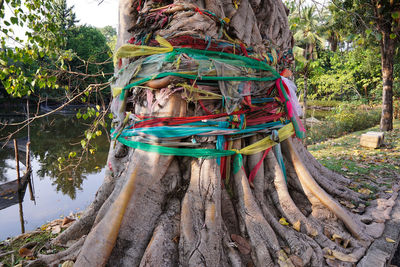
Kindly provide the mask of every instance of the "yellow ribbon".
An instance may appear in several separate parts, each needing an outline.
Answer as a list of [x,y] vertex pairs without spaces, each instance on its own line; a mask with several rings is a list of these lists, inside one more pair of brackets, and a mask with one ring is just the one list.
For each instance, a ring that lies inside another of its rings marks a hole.
[[[187,92],[186,94],[188,98],[192,98],[193,93],[200,94],[204,94],[204,96],[197,95],[195,98],[197,100],[209,100],[222,99],[222,96],[218,94],[211,92],[198,88],[195,87],[185,83],[180,83],[176,85],[178,86],[182,86],[185,90],[189,91],[189,95]],[[189,99],[192,100],[194,99]]]
[[122,87],[115,87],[113,88],[112,89],[112,94],[114,98],[121,94],[122,90]]
[[173,51],[173,47],[167,40],[162,37],[158,35],[157,35],[155,39],[159,43],[161,47],[156,47],[141,45],[126,44],[121,46],[117,51],[115,54],[114,59],[114,64],[116,64],[119,59],[124,58],[131,58],[133,57],[149,55],[167,53]]
[[[263,151],[277,144],[276,142],[272,141],[270,136],[267,136],[259,141],[241,149],[239,151],[233,150],[236,152],[240,154],[247,155],[255,154]],[[278,130],[279,140],[282,141],[287,139],[295,133],[294,128],[292,123],[290,123]]]

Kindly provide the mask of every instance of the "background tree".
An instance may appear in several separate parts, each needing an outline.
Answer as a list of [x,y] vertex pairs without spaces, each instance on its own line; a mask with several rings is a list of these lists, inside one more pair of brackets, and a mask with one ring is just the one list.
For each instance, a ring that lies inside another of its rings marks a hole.
[[117,32],[115,28],[111,26],[106,26],[104,27],[99,29],[106,39],[107,41],[108,46],[109,46],[112,52],[113,50],[114,52],[116,43],[117,37]]
[[[87,88],[91,84],[97,84],[106,83],[113,71],[112,59],[112,53],[108,45],[106,37],[102,34],[100,30],[94,27],[84,25],[72,27],[69,31],[66,45],[66,49],[72,52],[72,59],[65,63],[68,71],[64,74],[65,79],[62,82],[70,88],[79,88],[73,94],[79,93],[83,89]],[[105,92],[108,98],[109,91]]]
[[394,61],[396,50],[396,45],[399,41],[400,25],[400,4],[398,1],[386,0],[334,0],[333,2],[339,9],[347,12],[349,20],[354,23],[350,24],[354,31],[361,31],[366,33],[367,35],[374,36],[380,45],[383,90],[382,99],[382,111],[380,127],[382,131],[389,131],[393,129],[393,75]]
[[[113,68],[110,49],[107,45],[107,40],[98,29],[84,25],[76,26],[77,21],[72,7],[68,7],[65,0],[49,0],[25,1],[7,0],[0,10],[0,41],[1,45],[0,54],[0,79],[7,94],[12,97],[13,101],[21,102],[21,97],[29,96],[31,103],[35,101],[38,105],[46,99],[55,108],[54,112],[72,103],[81,105],[86,103],[97,104],[96,109],[92,106],[85,111],[80,112],[76,115],[85,119],[91,117],[95,119],[86,136],[82,143],[85,151],[90,151],[90,138],[101,126],[107,124],[103,121],[108,109],[109,91],[106,92],[107,97],[103,97],[101,91],[107,89]],[[37,119],[46,116],[46,114],[36,114],[28,119],[20,122],[8,123],[1,122],[0,126],[18,126],[18,129],[11,133],[0,137],[1,140],[9,140],[12,136]]]
[[75,6],[67,7],[67,0],[55,0],[52,5],[52,9],[48,13],[47,19],[48,17],[48,27],[56,27],[58,34],[52,38],[59,38],[59,48],[65,50],[66,48],[67,40],[69,37],[69,30],[76,26],[76,23],[79,21],[76,19],[76,15],[73,10]]
[[289,18],[292,27],[291,28],[294,33],[295,44],[294,51],[296,62],[296,72],[302,76],[303,80],[303,123],[306,127],[307,96],[308,86],[308,80],[311,72],[315,65],[314,61],[317,59],[318,55],[317,50],[317,46],[324,48],[323,47],[325,40],[320,36],[318,32],[321,27],[321,24],[318,19],[315,6],[299,6],[295,8]]
[[[43,94],[47,95],[54,94],[63,96],[65,92],[76,92],[76,95],[88,89],[89,84],[94,85],[92,89],[97,88],[96,84],[104,83],[110,75],[111,68],[110,51],[106,44],[106,40],[98,30],[87,26],[76,27],[77,20],[72,7],[68,7],[66,0],[43,0],[23,3],[19,1],[9,0],[5,2],[11,16],[5,17],[5,8],[0,9],[0,15],[3,19],[1,23],[1,43],[0,58],[1,70],[0,78],[5,88],[9,94],[18,97],[30,94],[38,90],[37,95]],[[21,27],[26,27],[23,37]],[[65,80],[73,80],[75,84],[71,84]]]

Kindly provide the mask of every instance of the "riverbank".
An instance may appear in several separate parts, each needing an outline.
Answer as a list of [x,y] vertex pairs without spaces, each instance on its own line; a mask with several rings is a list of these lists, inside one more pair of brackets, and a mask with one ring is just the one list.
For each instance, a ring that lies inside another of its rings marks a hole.
[[40,254],[44,255],[57,253],[68,248],[68,243],[65,247],[54,245],[50,242],[52,240],[69,227],[82,216],[82,212],[74,214],[48,222],[37,229],[0,242],[0,267],[7,266],[23,266],[27,261],[34,260]]

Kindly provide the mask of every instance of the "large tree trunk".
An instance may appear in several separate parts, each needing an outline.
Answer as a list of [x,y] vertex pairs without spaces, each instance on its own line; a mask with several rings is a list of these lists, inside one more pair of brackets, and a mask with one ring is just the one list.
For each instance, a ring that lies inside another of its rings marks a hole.
[[[71,240],[79,240],[63,254],[38,257],[49,264],[58,264],[61,260],[73,259],[76,266],[320,266],[350,266],[363,256],[373,237],[380,235],[370,229],[377,223],[382,223],[382,219],[365,215],[361,218],[339,203],[365,204],[364,196],[347,188],[353,182],[327,169],[317,162],[297,138],[285,137],[280,131],[271,133],[259,132],[252,136],[235,135],[225,148],[242,154],[231,155],[218,159],[196,158],[194,154],[184,156],[158,154],[169,149],[144,151],[155,146],[146,147],[143,143],[135,149],[122,144],[124,138],[112,141],[108,159],[108,169],[104,183],[82,218],[55,239],[55,244],[65,244]],[[130,39],[156,47],[161,55],[173,49],[159,37],[160,45],[153,41],[157,34],[172,42],[182,36],[195,36],[207,41],[202,45],[213,46],[212,39],[222,43],[227,37],[221,30],[224,23],[229,23],[228,34],[241,43],[238,50],[246,54],[245,45],[254,48],[255,53],[271,53],[267,59],[279,70],[290,64],[290,50],[293,44],[287,21],[287,11],[281,0],[201,1],[145,1],[121,0],[118,45],[122,45]],[[120,92],[124,98],[115,97],[112,104],[115,133],[120,133],[133,126],[132,122],[146,124],[152,120],[138,121],[139,116],[150,116],[160,121],[157,127],[179,122],[182,118],[211,114],[218,115],[216,111],[223,108],[220,98],[197,101],[198,89],[209,89],[205,96],[215,96],[215,91],[229,90],[234,83],[214,82],[195,89],[196,79],[167,76]],[[165,68],[162,58],[149,60],[154,68],[150,71],[141,65],[149,56],[117,59],[118,78],[114,86],[116,91],[131,82],[131,74],[154,77],[155,71]],[[171,147],[182,146],[180,150],[173,150],[175,154],[183,153],[185,146],[195,146],[199,149],[215,149],[216,137],[197,135],[184,139],[174,136],[160,140],[142,133],[137,140],[147,140],[151,143],[167,142]],[[176,59],[167,68],[174,70],[193,67],[203,75],[187,54],[171,54]],[[256,149],[259,142],[271,143],[271,139],[277,142],[270,152]],[[262,94],[276,85],[274,81],[262,83]],[[143,53],[150,48],[129,46],[129,49]],[[282,102],[266,113],[281,112]],[[200,44],[190,42],[190,38],[176,46]],[[231,99],[226,98],[225,106],[232,104]],[[224,54],[221,62],[227,62],[228,55]],[[241,152],[241,147],[247,147],[248,153]],[[278,61],[272,59],[278,50]],[[216,71],[219,62],[213,61]],[[235,108],[242,109],[242,101]],[[168,4],[174,4],[165,8],[158,8]],[[201,72],[212,68],[208,65]]]
[[394,62],[395,44],[395,40],[390,38],[390,34],[383,32],[383,36],[381,42],[381,62],[382,68],[383,88],[382,111],[380,125],[380,129],[383,131],[389,131],[393,129],[393,72]]

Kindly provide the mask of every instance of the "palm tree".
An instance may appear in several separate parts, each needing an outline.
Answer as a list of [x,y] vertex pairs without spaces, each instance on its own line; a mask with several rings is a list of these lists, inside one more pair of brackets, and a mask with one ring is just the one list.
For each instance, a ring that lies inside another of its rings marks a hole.
[[325,39],[319,35],[319,29],[321,25],[317,17],[315,6],[311,6],[303,7],[299,6],[288,19],[292,22],[292,30],[294,30],[294,35],[295,45],[293,49],[296,61],[296,71],[303,76],[304,83],[303,100],[303,123],[306,128],[307,93],[308,85],[308,78],[312,69],[311,62],[317,58],[317,46],[323,46]]

